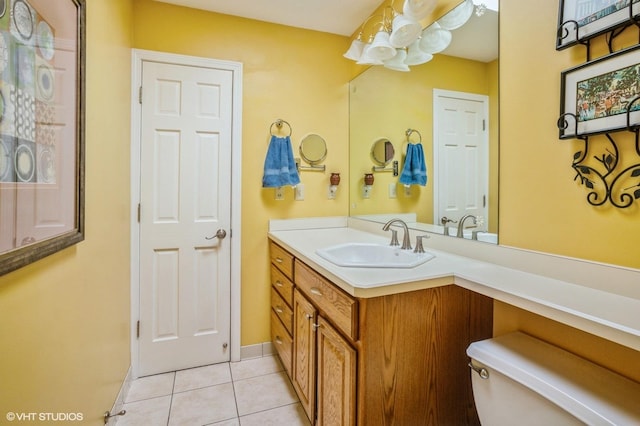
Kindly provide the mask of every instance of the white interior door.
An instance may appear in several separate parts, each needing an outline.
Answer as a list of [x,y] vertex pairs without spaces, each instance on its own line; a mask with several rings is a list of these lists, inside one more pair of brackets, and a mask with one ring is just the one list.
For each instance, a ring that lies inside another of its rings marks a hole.
[[139,376],[210,364],[229,360],[230,320],[230,234],[231,210],[231,145],[233,72],[226,70],[146,61],[142,63],[140,178],[140,243]]
[[443,217],[456,221],[466,214],[470,214],[487,218],[488,210],[488,171],[489,167],[488,112],[488,96],[434,89],[434,211],[434,221],[439,225]]

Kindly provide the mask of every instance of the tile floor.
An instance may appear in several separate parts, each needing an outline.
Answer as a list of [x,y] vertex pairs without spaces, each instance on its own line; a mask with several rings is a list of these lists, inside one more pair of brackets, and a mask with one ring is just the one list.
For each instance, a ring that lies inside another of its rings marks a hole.
[[242,426],[265,425],[310,426],[289,379],[276,356],[267,356],[234,363],[225,363],[140,378],[133,381],[124,404],[126,415],[118,418],[117,426],[150,426],[161,425],[200,426],[206,425],[229,426]]

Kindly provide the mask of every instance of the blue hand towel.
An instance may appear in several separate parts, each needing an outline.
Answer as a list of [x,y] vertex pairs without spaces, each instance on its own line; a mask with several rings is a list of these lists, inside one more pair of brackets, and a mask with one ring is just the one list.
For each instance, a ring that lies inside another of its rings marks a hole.
[[418,185],[425,186],[427,181],[426,166],[422,144],[413,144],[409,143],[407,147],[407,151],[403,168],[399,181],[405,185]]
[[279,137],[272,134],[264,164],[264,173],[262,183],[262,187],[279,187],[287,185],[295,186],[300,183],[300,179],[293,155],[290,138],[289,136]]

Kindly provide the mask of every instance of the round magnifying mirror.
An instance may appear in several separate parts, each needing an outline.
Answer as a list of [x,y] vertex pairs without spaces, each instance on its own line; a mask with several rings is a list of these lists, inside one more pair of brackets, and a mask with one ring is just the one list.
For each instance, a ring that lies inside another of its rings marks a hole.
[[320,136],[316,134],[309,134],[302,139],[299,150],[301,156],[304,161],[313,166],[321,163],[326,158],[327,150],[325,140]]
[[374,162],[375,163],[380,166],[385,166],[389,164],[394,157],[395,151],[392,143],[388,139],[384,138],[379,138],[381,139],[376,140],[372,146],[371,155]]

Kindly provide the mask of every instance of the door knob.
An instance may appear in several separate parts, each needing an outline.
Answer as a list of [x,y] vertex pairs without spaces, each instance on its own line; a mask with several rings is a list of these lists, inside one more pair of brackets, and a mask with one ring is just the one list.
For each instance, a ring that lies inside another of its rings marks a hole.
[[218,229],[215,235],[210,237],[205,237],[205,239],[210,240],[217,238],[221,240],[225,238],[227,234],[225,230],[223,229]]

